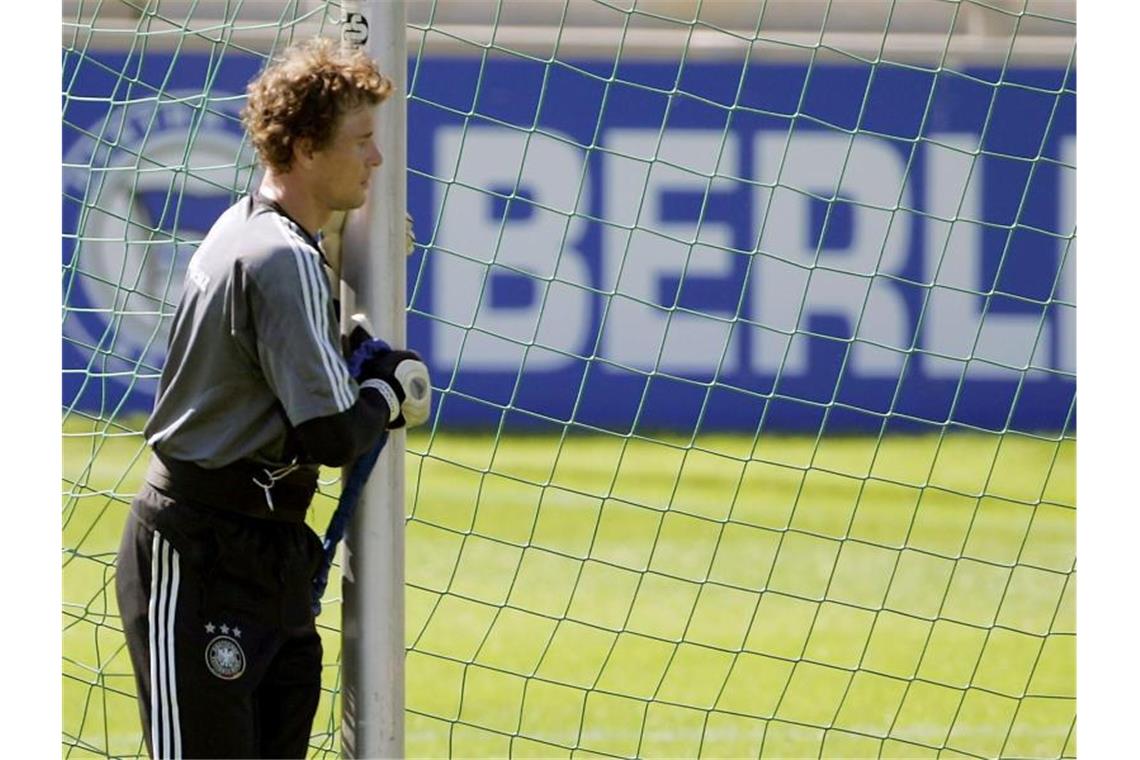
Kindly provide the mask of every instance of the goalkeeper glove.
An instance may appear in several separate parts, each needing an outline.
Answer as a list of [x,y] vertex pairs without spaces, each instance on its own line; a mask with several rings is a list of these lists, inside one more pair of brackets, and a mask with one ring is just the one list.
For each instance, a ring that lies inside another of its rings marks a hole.
[[370,387],[378,391],[385,399],[390,411],[388,428],[392,429],[406,426],[412,427],[425,423],[430,413],[430,382],[426,366],[415,351],[392,350],[386,342],[376,339],[366,339],[357,346],[349,360],[349,370],[362,387]]

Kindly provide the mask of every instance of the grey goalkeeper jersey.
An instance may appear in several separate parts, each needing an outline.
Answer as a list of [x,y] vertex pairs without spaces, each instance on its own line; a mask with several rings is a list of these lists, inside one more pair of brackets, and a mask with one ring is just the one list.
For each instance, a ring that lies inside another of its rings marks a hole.
[[337,321],[320,253],[314,241],[277,207],[255,197],[244,197],[218,219],[189,263],[183,293],[174,320],[154,410],[144,430],[148,443],[160,454],[214,469],[242,459],[266,465],[286,465],[294,454],[289,428],[311,419],[341,413],[355,404],[359,391],[340,354]]

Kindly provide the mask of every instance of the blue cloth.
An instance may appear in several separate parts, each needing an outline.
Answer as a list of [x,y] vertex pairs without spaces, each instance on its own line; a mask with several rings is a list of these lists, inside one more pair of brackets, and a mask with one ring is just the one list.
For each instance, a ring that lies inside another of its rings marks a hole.
[[360,500],[363,489],[388,438],[388,434],[386,430],[373,449],[353,462],[345,478],[337,506],[331,518],[323,539],[324,553],[321,564],[313,580],[313,590],[312,605],[314,616],[319,615],[321,608],[321,599],[328,583],[328,577],[338,544],[342,539]]
[[368,361],[391,351],[391,346],[381,339],[368,339],[357,347],[348,360],[348,366],[351,376],[359,382],[362,378],[363,367]]

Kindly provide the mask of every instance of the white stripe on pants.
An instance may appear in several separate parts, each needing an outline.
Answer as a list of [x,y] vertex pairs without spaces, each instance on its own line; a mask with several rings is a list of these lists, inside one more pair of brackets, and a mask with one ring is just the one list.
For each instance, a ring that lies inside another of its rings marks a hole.
[[175,658],[175,619],[180,577],[178,552],[155,530],[152,547],[151,585],[148,615],[150,663],[151,708],[150,713],[152,750],[154,758],[181,759],[181,736],[178,711]]

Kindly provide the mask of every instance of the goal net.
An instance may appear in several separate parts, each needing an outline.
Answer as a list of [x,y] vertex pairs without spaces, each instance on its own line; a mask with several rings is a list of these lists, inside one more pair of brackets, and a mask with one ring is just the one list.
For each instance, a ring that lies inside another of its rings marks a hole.
[[[431,365],[437,407],[430,425],[407,436],[406,747],[408,756],[823,757],[1075,757],[1075,27],[1072,1],[570,0],[540,2],[408,0],[408,203],[419,244],[408,264],[408,341]],[[237,117],[247,79],[292,40],[339,33],[340,4],[315,0],[66,0],[63,27],[63,749],[65,756],[144,757],[133,682],[113,594],[117,540],[149,455],[140,431],[151,406],[186,262],[219,212],[256,183],[258,171]],[[340,597],[335,572],[319,620],[327,666],[309,754],[340,754]],[[323,531],[339,489],[338,472],[325,472],[309,523]]]

